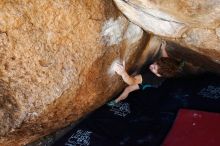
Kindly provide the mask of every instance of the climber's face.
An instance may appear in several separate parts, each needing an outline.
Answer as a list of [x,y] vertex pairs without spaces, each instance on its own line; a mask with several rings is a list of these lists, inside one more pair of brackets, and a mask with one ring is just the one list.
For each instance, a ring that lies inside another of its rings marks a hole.
[[159,67],[157,63],[156,62],[152,64],[149,66],[149,68],[151,71],[152,72],[156,75],[156,76],[161,77],[161,76],[158,72]]

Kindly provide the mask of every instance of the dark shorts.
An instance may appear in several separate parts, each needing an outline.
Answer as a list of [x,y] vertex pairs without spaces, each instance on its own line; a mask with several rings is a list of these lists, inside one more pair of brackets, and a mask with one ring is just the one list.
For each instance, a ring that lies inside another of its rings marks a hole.
[[140,84],[138,84],[140,89],[143,90],[145,90],[147,88],[153,88],[151,87],[155,88],[159,87],[163,82],[165,79],[161,77],[158,77],[150,71],[145,71],[147,72],[141,73],[142,79],[142,83]]

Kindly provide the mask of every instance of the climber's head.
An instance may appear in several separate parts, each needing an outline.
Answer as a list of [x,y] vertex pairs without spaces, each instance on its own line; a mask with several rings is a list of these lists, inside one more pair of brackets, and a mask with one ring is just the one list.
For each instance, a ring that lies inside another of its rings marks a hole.
[[182,71],[182,66],[183,68],[182,62],[176,60],[169,57],[163,57],[159,59],[149,66],[149,68],[153,73],[159,77],[163,77],[167,78],[174,77],[181,73]]

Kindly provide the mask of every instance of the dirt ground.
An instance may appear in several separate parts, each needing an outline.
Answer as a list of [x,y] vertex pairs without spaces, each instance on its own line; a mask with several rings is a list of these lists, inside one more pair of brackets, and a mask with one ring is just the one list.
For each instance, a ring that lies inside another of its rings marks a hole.
[[44,137],[43,137],[36,141],[32,143],[25,145],[28,146],[52,146],[55,142],[57,140],[60,138],[66,133],[73,128],[76,124],[74,124],[76,123],[72,124],[68,126],[53,133]]

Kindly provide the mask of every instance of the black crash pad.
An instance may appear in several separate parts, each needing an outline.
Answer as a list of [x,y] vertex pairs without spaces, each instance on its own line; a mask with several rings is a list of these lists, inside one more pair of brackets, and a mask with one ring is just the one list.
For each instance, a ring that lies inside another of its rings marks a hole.
[[220,77],[212,74],[205,74],[205,75],[185,77],[174,79],[170,79],[164,82],[162,86],[158,88],[149,88],[143,91],[136,91],[130,94],[127,99],[113,106],[104,105],[95,111],[86,118],[55,143],[54,146],[159,146],[163,141],[174,121],[177,113],[180,108],[194,109],[212,112],[220,112]]

